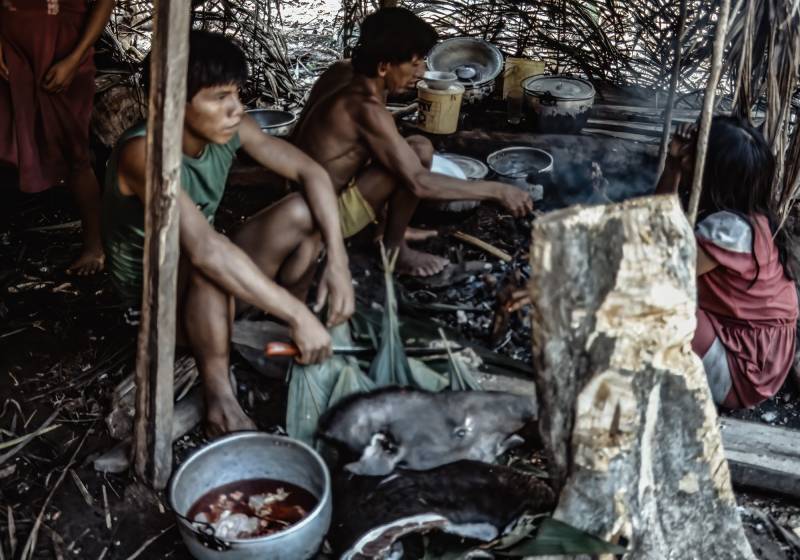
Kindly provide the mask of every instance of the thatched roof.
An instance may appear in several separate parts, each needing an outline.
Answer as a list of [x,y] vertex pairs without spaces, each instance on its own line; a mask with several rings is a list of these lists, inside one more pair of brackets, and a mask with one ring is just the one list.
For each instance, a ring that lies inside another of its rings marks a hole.
[[[477,36],[493,42],[507,55],[532,57],[546,60],[549,71],[584,75],[590,79],[646,88],[665,95],[657,97],[665,103],[675,56],[681,2],[668,0],[408,0],[401,2],[435,26],[442,36]],[[776,183],[776,201],[783,209],[800,191],[800,138],[791,125],[794,120],[793,95],[797,89],[800,64],[800,0],[733,0],[720,90],[720,107],[749,117],[757,107],[766,112],[765,133],[778,156],[788,149],[793,157],[781,158]],[[193,26],[225,32],[239,39],[249,58],[254,73],[246,95],[251,101],[260,95],[265,101],[299,103],[307,88],[298,86],[298,80],[313,74],[356,39],[358,22],[379,5],[373,0],[343,0],[336,23],[337,31],[328,36],[304,34],[302,48],[287,48],[284,34],[293,31],[282,26],[281,7],[293,0],[193,0]],[[680,41],[681,53],[676,105],[699,107],[708,75],[719,0],[686,0],[685,30]],[[120,59],[138,64],[148,47],[152,13],[151,0],[121,0],[117,5],[109,40]]]

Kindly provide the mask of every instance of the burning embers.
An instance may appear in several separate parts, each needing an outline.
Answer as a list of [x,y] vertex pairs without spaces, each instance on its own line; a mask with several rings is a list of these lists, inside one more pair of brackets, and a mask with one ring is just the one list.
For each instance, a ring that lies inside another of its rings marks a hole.
[[215,537],[225,540],[263,537],[283,530],[297,523],[307,516],[317,504],[316,498],[303,488],[287,482],[270,479],[253,479],[234,482],[212,489],[195,502],[189,510],[188,517],[191,521],[212,527]]

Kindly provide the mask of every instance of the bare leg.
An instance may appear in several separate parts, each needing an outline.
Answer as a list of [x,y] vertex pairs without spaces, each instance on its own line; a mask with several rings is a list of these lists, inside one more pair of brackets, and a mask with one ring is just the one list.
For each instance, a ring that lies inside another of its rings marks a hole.
[[204,389],[206,404],[206,432],[209,437],[214,437],[230,432],[256,429],[255,424],[242,409],[236,398],[235,390],[231,385],[229,375],[229,364],[230,342],[233,314],[233,299],[200,273],[194,270],[190,274],[183,312],[183,328],[198,366]]
[[[232,431],[254,429],[255,425],[242,409],[228,378],[231,330],[234,314],[234,300],[200,273],[191,270],[182,312],[184,332],[197,362],[204,386],[207,406],[206,431],[211,437]],[[250,218],[234,239],[268,277],[275,279],[278,274],[299,285],[286,284],[287,289],[296,289],[304,280],[319,251],[319,242],[313,231],[313,220],[304,200],[298,195],[291,195]]]
[[[399,187],[393,176],[380,166],[372,165],[357,178],[358,187],[364,197],[379,214],[388,200],[388,208],[384,238],[387,249],[399,249],[397,272],[417,276],[430,276],[440,272],[450,263],[447,259],[412,249],[407,245],[405,234],[410,220],[417,207],[419,199],[407,189]],[[409,137],[408,142],[420,158],[423,165],[430,168],[433,152],[433,148],[429,141],[421,137]]]
[[81,217],[83,237],[83,249],[78,259],[69,266],[68,272],[80,275],[92,275],[103,269],[105,258],[100,235],[100,218],[101,214],[100,189],[93,170],[87,165],[71,173],[69,184]]
[[[433,148],[430,142],[424,136],[414,135],[406,138],[408,143],[420,158],[421,162],[426,168],[430,169],[432,162]],[[404,237],[405,242],[418,242],[423,241],[438,235],[438,231],[416,228],[407,225],[405,230]],[[376,241],[382,240],[385,233],[386,225],[386,216],[382,215],[377,229],[376,236]]]

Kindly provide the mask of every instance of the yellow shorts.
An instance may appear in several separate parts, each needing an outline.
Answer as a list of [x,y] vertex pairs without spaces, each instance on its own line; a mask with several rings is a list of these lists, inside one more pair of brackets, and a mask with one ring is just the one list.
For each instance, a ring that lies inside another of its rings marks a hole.
[[365,199],[357,187],[355,179],[351,179],[344,191],[339,194],[338,201],[338,208],[342,233],[345,239],[351,237],[359,232],[371,223],[377,223],[376,216],[374,210],[369,203]]

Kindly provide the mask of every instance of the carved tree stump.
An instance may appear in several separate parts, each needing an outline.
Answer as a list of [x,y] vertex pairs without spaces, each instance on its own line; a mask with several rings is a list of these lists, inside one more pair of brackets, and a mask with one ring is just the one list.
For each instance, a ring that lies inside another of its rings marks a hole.
[[700,360],[693,353],[690,345],[695,327],[695,245],[692,231],[674,197],[647,197],[615,205],[571,208],[545,216],[534,224],[531,252],[532,274],[530,288],[533,304],[533,348],[540,402],[542,439],[554,458],[553,476],[561,491],[556,517],[611,541],[627,543],[629,559],[754,559],[742,529],[717,426],[717,417]]

